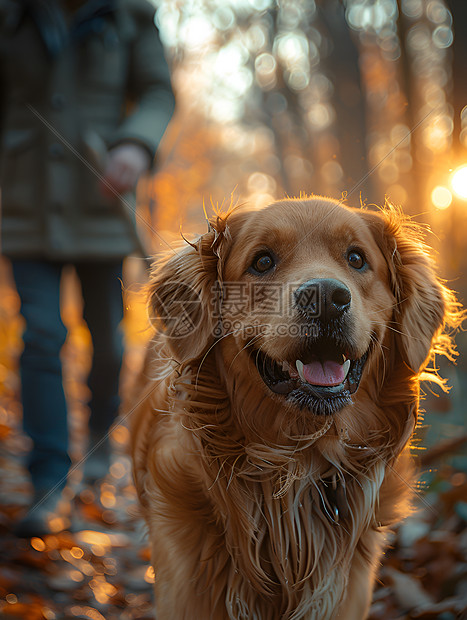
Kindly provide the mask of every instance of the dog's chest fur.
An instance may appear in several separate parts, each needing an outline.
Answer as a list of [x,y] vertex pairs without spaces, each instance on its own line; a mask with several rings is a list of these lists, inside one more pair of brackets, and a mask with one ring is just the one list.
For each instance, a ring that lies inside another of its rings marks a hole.
[[[190,601],[199,600],[199,617],[273,620],[281,618],[321,620],[330,617],[343,598],[355,551],[365,557],[367,545],[364,537],[376,534],[375,507],[385,467],[376,465],[364,476],[349,479],[347,491],[348,517],[336,524],[327,516],[323,500],[325,489],[316,472],[323,472],[323,457],[310,446],[307,451],[274,462],[274,452],[264,446],[244,446],[227,455],[223,441],[213,446],[211,433],[215,432],[218,440],[227,430],[213,427],[211,410],[211,426],[194,414],[182,389],[177,396],[185,401],[185,411],[161,423],[173,425],[170,433],[166,427],[161,435],[165,444],[162,450],[155,436],[150,440],[157,462],[154,478],[158,487],[151,491],[163,501],[154,503],[163,507],[157,517],[152,538],[161,539],[154,547],[153,555],[158,556],[165,547],[164,534],[177,546],[170,552],[183,554],[187,546],[201,549],[191,576],[195,596]],[[174,453],[166,441],[171,435],[174,440]],[[217,419],[223,421],[223,413],[217,409]],[[211,615],[205,616],[204,605]],[[194,401],[200,404],[200,393]],[[189,532],[184,524],[191,523]]]

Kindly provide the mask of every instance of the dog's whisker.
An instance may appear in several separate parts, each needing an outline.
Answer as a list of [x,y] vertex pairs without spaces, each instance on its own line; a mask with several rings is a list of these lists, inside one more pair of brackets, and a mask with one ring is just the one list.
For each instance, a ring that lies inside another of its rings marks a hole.
[[[238,352],[232,360],[229,366],[228,373],[231,369],[238,357],[242,352],[246,350],[254,344],[262,337],[263,337],[263,334],[258,334],[246,343]],[[268,324],[263,324],[264,327]]]
[[422,342],[423,342],[423,338],[419,337],[413,335],[396,328],[392,327],[389,323],[383,324],[385,323],[375,323],[375,325],[379,325],[384,327],[387,329],[405,337],[409,339],[416,340]]
[[[199,365],[199,369],[197,374],[196,383],[200,371],[203,364],[206,359],[211,351],[224,339],[230,336],[236,336],[244,331],[240,328],[238,328],[227,333],[216,339],[216,340],[209,348],[206,352],[201,361]],[[247,347],[249,343],[242,348],[237,355]],[[265,324],[257,326],[259,327],[267,326],[266,322]],[[262,337],[259,335],[254,338]]]
[[408,301],[409,297],[405,297],[405,298],[398,300],[395,301],[389,305],[381,308],[377,308],[377,309],[373,311],[377,313],[386,312],[392,310],[396,308],[401,305],[407,301]]
[[198,370],[195,381],[195,385],[197,385],[198,378],[202,367],[209,354],[214,348],[216,346],[225,338],[226,338],[236,333],[236,329],[232,331],[227,333],[216,339],[212,345],[208,348],[201,360],[199,364]]

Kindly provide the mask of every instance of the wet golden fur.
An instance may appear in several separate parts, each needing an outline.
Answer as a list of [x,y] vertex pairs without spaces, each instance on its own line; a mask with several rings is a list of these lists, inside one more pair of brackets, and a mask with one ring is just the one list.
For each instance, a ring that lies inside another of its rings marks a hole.
[[[378,211],[348,208],[328,198],[280,201],[262,210],[239,208],[212,218],[208,232],[195,242],[162,257],[154,266],[149,293],[151,314],[158,328],[150,347],[135,402],[148,394],[135,414],[132,437],[135,482],[149,530],[155,576],[157,620],[286,619],[361,620],[367,616],[375,573],[385,540],[385,528],[406,514],[414,475],[408,446],[417,418],[421,374],[441,382],[427,367],[435,352],[452,356],[454,352],[445,328],[457,326],[462,317],[453,295],[438,278],[418,226],[390,206]],[[279,321],[295,321],[291,298],[286,300],[283,316],[272,316],[263,301],[254,309],[249,299],[239,308],[229,301],[229,282],[279,283],[302,282],[318,277],[333,277],[345,283],[352,292],[352,346],[357,357],[369,349],[369,357],[352,404],[329,416],[317,416],[271,392],[260,377],[247,347],[252,341],[275,360],[293,359],[294,338],[273,331]],[[346,480],[349,515],[337,524],[331,522],[322,507],[323,482],[337,473]],[[274,273],[259,277],[247,272],[256,251],[271,248],[280,259]],[[361,272],[351,269],[343,256],[352,244],[364,250],[371,268]],[[177,333],[182,310],[187,312],[194,327],[183,338]],[[216,327],[237,320],[243,326],[216,338]],[[193,291],[203,303],[191,305]]]

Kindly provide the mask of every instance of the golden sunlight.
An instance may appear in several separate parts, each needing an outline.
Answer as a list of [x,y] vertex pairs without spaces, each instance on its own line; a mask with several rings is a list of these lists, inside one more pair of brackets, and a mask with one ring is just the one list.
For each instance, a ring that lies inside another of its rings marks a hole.
[[463,199],[467,199],[467,165],[463,165],[455,170],[451,178],[451,185],[454,191],[459,197]]

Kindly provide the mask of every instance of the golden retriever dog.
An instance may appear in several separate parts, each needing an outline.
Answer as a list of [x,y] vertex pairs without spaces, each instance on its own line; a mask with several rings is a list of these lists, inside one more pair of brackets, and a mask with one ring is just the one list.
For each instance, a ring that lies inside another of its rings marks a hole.
[[409,442],[417,421],[421,379],[443,382],[429,365],[435,353],[455,355],[447,328],[457,327],[463,317],[454,296],[438,278],[419,227],[393,206],[377,210],[351,208],[329,198],[315,197],[279,201],[258,211],[242,207],[212,217],[206,234],[157,260],[152,271],[148,303],[156,329],[138,388],[139,404],[132,427],[132,447],[136,487],[148,527],[155,578],[156,617],[160,620],[271,620],[275,619],[362,620],[367,616],[376,572],[385,541],[386,528],[407,513],[413,478]]

